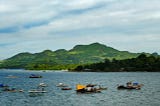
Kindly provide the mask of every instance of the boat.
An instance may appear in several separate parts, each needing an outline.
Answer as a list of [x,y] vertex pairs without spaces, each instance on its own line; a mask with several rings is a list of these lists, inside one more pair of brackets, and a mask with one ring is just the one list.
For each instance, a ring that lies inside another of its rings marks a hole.
[[77,93],[100,93],[102,91],[94,86],[96,85],[90,85],[92,84],[88,85],[90,84],[86,85],[78,84],[77,83],[76,88]]
[[59,83],[59,84],[55,86],[59,87],[68,87],[68,85],[63,83]]
[[133,89],[140,90],[142,88],[138,87],[129,87],[122,85],[121,85],[116,88],[120,90],[121,89]]
[[28,91],[30,93],[46,93],[48,91],[41,90],[33,89]]
[[140,90],[143,85],[143,84],[134,83],[130,82],[128,82],[127,81],[126,85],[127,86],[121,85],[116,88],[120,90],[127,89],[129,90],[132,89]]
[[107,90],[108,88],[107,87],[103,87],[99,85],[99,88],[96,89],[101,90]]
[[61,90],[72,90],[72,88],[64,87],[66,88],[61,88]]
[[39,86],[42,87],[47,87],[47,84],[43,83],[40,83]]
[[7,87],[5,88],[1,91],[12,92],[24,92],[23,89],[19,89],[19,90],[15,88],[9,88]]
[[48,92],[44,90],[44,87],[37,87],[37,89],[33,89],[28,91],[30,93],[44,93]]
[[8,85],[0,84],[1,89],[2,88],[9,87]]
[[17,76],[9,75],[5,78],[19,78]]
[[32,74],[28,77],[31,78],[42,78],[42,76],[33,74]]

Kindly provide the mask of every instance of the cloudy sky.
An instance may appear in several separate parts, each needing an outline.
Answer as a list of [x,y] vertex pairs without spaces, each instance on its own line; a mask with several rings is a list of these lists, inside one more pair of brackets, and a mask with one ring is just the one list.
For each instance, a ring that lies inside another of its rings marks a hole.
[[0,60],[5,59],[14,55],[21,52],[32,52],[30,53],[40,52],[46,49],[49,49],[54,51],[58,49],[65,49],[69,50],[74,46],[78,44],[88,44],[98,42],[122,51],[125,50],[132,52],[150,52],[148,53],[158,52],[160,55],[160,47],[159,49],[160,41],[160,0],[0,0]]

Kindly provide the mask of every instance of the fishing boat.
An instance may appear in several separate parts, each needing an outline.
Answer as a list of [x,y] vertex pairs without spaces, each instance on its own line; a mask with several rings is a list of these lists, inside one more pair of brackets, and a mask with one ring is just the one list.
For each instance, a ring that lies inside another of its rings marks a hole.
[[37,87],[37,89],[33,89],[28,91],[30,93],[46,93],[48,91],[45,91],[44,87]]
[[66,87],[62,88],[60,89],[62,90],[72,90],[72,88]]
[[47,87],[47,84],[43,83],[41,83],[40,82],[39,87]]
[[47,91],[40,90],[34,89],[32,90],[27,91],[30,93],[46,93]]
[[0,84],[1,89],[2,88],[9,87],[8,85]]
[[125,87],[125,85],[121,85],[116,88],[120,90],[126,89],[130,90],[131,89],[140,90],[143,85],[143,84],[134,83],[130,82],[127,82]]
[[1,91],[12,92],[24,92],[23,89],[19,89],[19,90],[15,88],[9,88],[7,87],[5,88]]
[[28,77],[31,78],[42,78],[42,76],[33,74],[32,74]]
[[94,86],[96,85],[88,85],[90,84],[86,85],[78,84],[77,83],[76,88],[77,93],[100,93],[102,91]]
[[68,85],[63,83],[60,83],[55,86],[59,87],[68,87]]
[[5,78],[19,78],[17,76],[9,75]]
[[108,88],[107,87],[103,87],[99,85],[99,88],[96,89],[101,90],[107,90]]

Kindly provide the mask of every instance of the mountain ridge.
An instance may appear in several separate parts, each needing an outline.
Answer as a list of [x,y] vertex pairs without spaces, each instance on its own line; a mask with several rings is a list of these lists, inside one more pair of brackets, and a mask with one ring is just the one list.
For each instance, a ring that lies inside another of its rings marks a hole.
[[16,55],[2,61],[0,65],[0,68],[15,68],[34,69],[38,69],[36,70],[43,69],[60,69],[73,68],[78,65],[81,64],[88,64],[100,62],[104,61],[106,58],[111,60],[115,58],[115,59],[119,60],[133,58],[137,57],[140,53],[133,53],[126,51],[120,51],[111,47],[96,42],[88,45],[77,45],[72,48],[73,49],[67,50],[63,49],[59,49],[55,51],[49,50],[45,50],[41,52],[37,53],[33,53],[33,54],[28,52],[20,53]]

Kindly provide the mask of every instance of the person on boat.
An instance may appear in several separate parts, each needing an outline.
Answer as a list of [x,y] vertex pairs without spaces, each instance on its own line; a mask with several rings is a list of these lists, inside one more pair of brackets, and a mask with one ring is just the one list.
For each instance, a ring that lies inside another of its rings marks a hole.
[[42,91],[45,91],[43,87],[42,86]]
[[91,87],[86,87],[86,90],[89,92],[93,91],[93,88]]
[[127,82],[126,85],[128,88],[132,88],[133,86],[132,82],[130,81],[131,82]]

